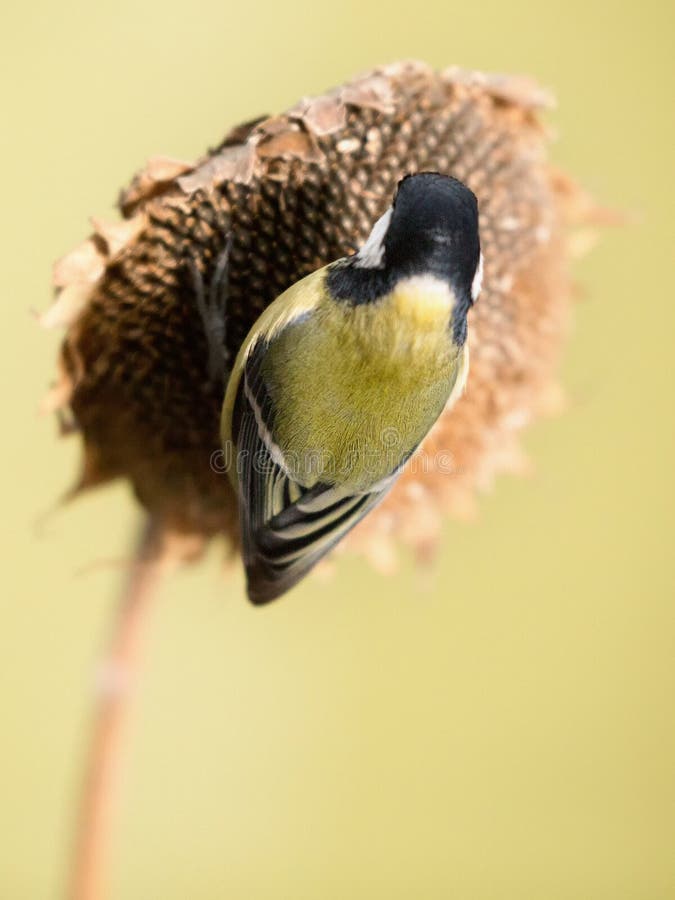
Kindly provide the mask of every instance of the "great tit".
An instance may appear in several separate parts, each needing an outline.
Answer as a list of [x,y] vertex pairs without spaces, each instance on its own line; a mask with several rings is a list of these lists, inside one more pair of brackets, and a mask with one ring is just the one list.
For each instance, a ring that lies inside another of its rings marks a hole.
[[353,527],[383,499],[444,408],[453,404],[464,388],[468,372],[467,313],[480,292],[482,269],[476,197],[461,181],[435,172],[408,175],[399,182],[392,206],[379,219],[359,251],[315,271],[283,292],[260,316],[241,346],[228,380],[221,416],[221,437],[231,479],[237,493],[248,595],[254,604],[266,603],[289,590]]

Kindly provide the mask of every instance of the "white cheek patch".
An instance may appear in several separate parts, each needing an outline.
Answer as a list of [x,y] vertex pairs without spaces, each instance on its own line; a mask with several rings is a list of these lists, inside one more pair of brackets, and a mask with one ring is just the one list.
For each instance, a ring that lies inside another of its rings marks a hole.
[[476,301],[481,291],[483,278],[483,255],[481,251],[479,262],[472,282],[471,291],[471,297],[473,302]]
[[377,268],[382,267],[384,256],[384,239],[389,226],[392,214],[391,206],[377,221],[374,225],[368,238],[355,257],[354,266],[360,268]]

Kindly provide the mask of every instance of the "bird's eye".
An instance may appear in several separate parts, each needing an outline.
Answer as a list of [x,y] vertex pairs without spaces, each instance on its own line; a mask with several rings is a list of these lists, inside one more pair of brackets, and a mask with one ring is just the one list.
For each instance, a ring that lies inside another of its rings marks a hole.
[[481,291],[483,276],[483,255],[481,252],[478,265],[472,282],[471,291],[471,296],[472,302],[476,302]]

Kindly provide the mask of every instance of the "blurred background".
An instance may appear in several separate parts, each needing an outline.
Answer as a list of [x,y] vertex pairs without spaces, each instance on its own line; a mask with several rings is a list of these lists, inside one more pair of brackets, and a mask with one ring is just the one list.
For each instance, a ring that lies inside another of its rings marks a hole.
[[4,8],[0,33],[3,212],[0,222],[4,319],[1,334],[3,553],[0,623],[0,896],[13,900],[49,900],[61,896],[91,712],[94,672],[139,516],[126,485],[107,487],[42,523],[42,516],[73,480],[79,460],[78,441],[57,439],[55,421],[37,417],[38,403],[53,374],[59,335],[39,330],[29,312],[49,305],[51,263],[88,234],[88,215],[110,215],[118,190],[153,153],[193,159],[240,120],[282,109],[374,65],[402,57],[531,75],[557,93],[555,159],[606,204],[637,214],[635,223],[608,232],[575,272],[584,290],[563,368],[572,406],[562,418],[538,424],[524,436],[536,470],[529,480],[501,478],[471,524],[447,522],[437,563],[421,572],[404,555],[399,576],[384,580],[358,559],[343,558],[329,583],[306,582],[291,596],[261,612],[244,602],[242,575],[221,577],[221,548],[169,580],[155,609],[125,762],[111,864],[111,900],[309,900],[407,898],[658,900],[675,896],[673,666],[673,251],[672,7],[664,2],[451,2],[363,4],[191,2],[37,3]]

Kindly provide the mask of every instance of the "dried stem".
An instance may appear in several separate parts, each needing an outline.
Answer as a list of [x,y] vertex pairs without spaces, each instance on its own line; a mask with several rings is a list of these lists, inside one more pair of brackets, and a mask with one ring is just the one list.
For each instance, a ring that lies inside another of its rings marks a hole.
[[68,900],[103,900],[106,884],[106,870],[117,778],[130,708],[130,697],[140,657],[141,636],[146,626],[152,599],[167,563],[161,552],[157,522],[150,519],[143,529],[119,603],[100,673],[97,704],[75,839],[70,886]]

